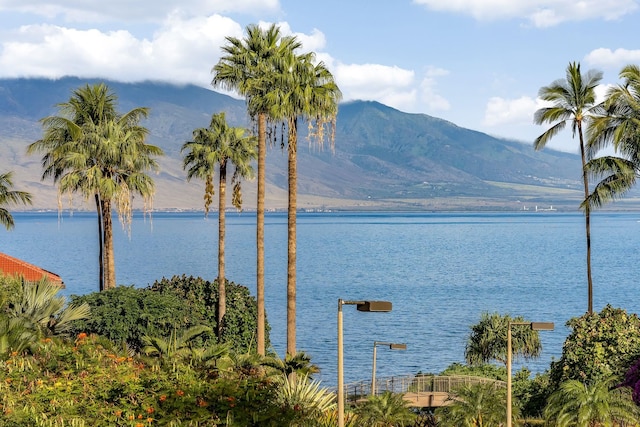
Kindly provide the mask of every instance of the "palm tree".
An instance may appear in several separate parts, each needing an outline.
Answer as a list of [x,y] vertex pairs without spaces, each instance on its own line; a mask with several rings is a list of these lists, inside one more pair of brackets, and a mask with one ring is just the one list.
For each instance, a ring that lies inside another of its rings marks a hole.
[[297,151],[298,119],[308,120],[309,138],[322,145],[326,137],[333,147],[335,135],[335,123],[341,93],[332,75],[322,62],[316,63],[314,53],[296,54],[292,51],[281,64],[275,76],[276,80],[275,88],[267,96],[271,108],[271,116],[285,120],[287,131],[288,169],[288,249],[287,278],[287,354],[296,355],[296,223],[297,201]]
[[588,131],[588,149],[592,155],[611,144],[618,156],[604,156],[591,159],[587,164],[587,169],[592,177],[597,178],[604,177],[595,187],[583,205],[591,208],[600,207],[608,202],[623,196],[630,189],[635,185],[640,168],[640,67],[636,65],[627,65],[620,73],[623,83],[609,90],[603,106],[603,113],[592,118]]
[[554,427],[585,427],[637,425],[637,421],[640,416],[640,411],[633,401],[631,395],[630,388],[612,388],[615,382],[611,379],[585,384],[577,380],[569,380],[561,384],[559,389],[551,395],[544,412],[545,418]]
[[[465,357],[468,364],[473,365],[480,365],[495,360],[507,364],[507,335],[509,322],[526,323],[525,319],[521,317],[512,318],[508,315],[501,315],[497,313],[491,313],[483,312],[479,322],[471,327],[472,331],[468,339],[465,351]],[[538,332],[525,325],[512,325],[512,347],[513,355],[528,358],[538,357],[542,348]]]
[[218,209],[219,213],[218,230],[218,287],[219,291],[217,329],[218,338],[222,337],[223,323],[226,309],[225,274],[225,221],[227,168],[229,161],[236,167],[232,179],[233,194],[232,203],[237,209],[241,209],[242,200],[241,195],[241,179],[253,176],[253,169],[250,164],[256,156],[254,137],[246,136],[244,129],[229,127],[225,119],[225,113],[213,114],[209,127],[196,129],[193,133],[193,141],[186,142],[181,149],[186,153],[182,164],[187,171],[187,181],[195,177],[205,181],[205,213],[208,213],[214,192],[213,177],[217,165],[219,174]]
[[257,225],[256,229],[257,251],[256,297],[257,301],[257,353],[265,355],[265,316],[264,293],[264,222],[266,177],[265,173],[266,163],[266,145],[270,106],[265,97],[272,89],[272,79],[274,71],[285,53],[302,46],[294,37],[280,35],[280,27],[273,25],[263,30],[257,25],[250,25],[246,27],[246,36],[243,40],[233,37],[226,37],[227,43],[222,49],[224,54],[212,70],[214,77],[212,82],[214,86],[236,91],[246,97],[249,115],[253,120],[257,120],[258,134],[257,189]]
[[153,181],[145,172],[159,169],[155,157],[163,154],[161,148],[144,143],[148,130],[139,125],[140,120],[148,115],[148,108],[136,108],[120,116],[115,109],[116,96],[103,83],[75,90],[69,101],[58,105],[61,115],[47,117],[41,120],[45,130],[43,138],[29,145],[28,153],[43,152],[42,165],[44,170],[42,180],[51,177],[58,185],[58,195],[80,193],[85,199],[94,198],[98,215],[99,259],[100,273],[99,284],[100,290],[114,288],[116,284],[113,239],[112,208],[114,204],[122,225],[130,228],[133,194],[140,194],[145,202],[145,209],[151,206],[151,199],[155,191]]
[[409,407],[409,403],[404,399],[402,394],[393,393],[389,391],[385,391],[382,395],[369,396],[365,402],[356,408],[356,413],[360,421],[360,425],[370,427],[393,427],[412,426],[416,416]]
[[9,205],[22,204],[26,205],[32,203],[31,195],[26,192],[13,190],[12,172],[8,172],[6,173],[0,174],[0,223],[8,230],[13,229],[15,225],[13,217],[7,208],[3,207]]
[[[589,195],[589,185],[587,167],[587,152],[585,146],[583,127],[583,122],[587,122],[597,107],[595,96],[595,89],[603,77],[601,72],[590,70],[586,75],[582,75],[579,63],[573,62],[568,65],[566,72],[566,78],[554,81],[551,85],[543,87],[539,90],[539,96],[543,101],[552,102],[552,106],[538,109],[533,116],[535,124],[554,123],[548,130],[534,140],[534,149],[540,150],[557,134],[566,127],[567,122],[571,122],[573,136],[578,136],[582,165],[582,174],[585,200]],[[587,276],[588,286],[588,313],[593,313],[593,290],[591,266],[590,208],[588,204],[583,206],[585,216]]]
[[[444,427],[486,427],[503,425],[506,415],[506,393],[504,388],[496,388],[494,384],[487,383],[485,384],[465,385],[451,392],[449,398],[450,404],[437,409],[435,413],[439,421],[438,425]],[[513,414],[515,420],[518,416],[518,411],[515,407]]]

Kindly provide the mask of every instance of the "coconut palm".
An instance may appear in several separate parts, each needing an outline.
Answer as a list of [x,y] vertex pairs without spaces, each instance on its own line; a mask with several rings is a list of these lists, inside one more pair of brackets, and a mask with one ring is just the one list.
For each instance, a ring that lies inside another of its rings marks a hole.
[[[468,339],[465,350],[465,357],[468,364],[473,365],[480,365],[495,360],[507,365],[507,335],[509,323],[527,323],[523,317],[512,318],[508,315],[501,315],[497,313],[482,312],[480,322],[471,327],[472,331]],[[525,325],[512,325],[512,353],[515,357],[534,358],[539,356],[542,348],[538,332]]]
[[287,353],[292,355],[296,353],[296,223],[297,201],[297,145],[299,120],[306,120],[308,124],[309,138],[321,145],[326,138],[333,146],[338,105],[341,94],[333,76],[322,62],[316,63],[314,53],[297,54],[292,51],[281,64],[275,76],[275,87],[267,96],[271,108],[271,116],[285,121],[287,130],[288,172],[288,246],[287,281]]
[[99,283],[100,290],[114,288],[116,284],[113,240],[112,207],[116,208],[119,218],[125,228],[131,225],[132,204],[133,194],[140,194],[145,202],[145,208],[150,207],[154,189],[153,180],[147,175],[147,171],[158,170],[158,165],[155,157],[163,154],[161,148],[144,143],[148,130],[139,125],[140,120],[148,115],[148,108],[136,108],[122,115],[117,113],[115,106],[116,96],[103,83],[91,86],[87,85],[74,91],[69,101],[58,105],[60,115],[43,118],[44,137],[28,146],[28,153],[42,152],[43,180],[50,176],[58,185],[58,195],[80,193],[85,199],[94,198],[98,215],[99,257],[100,274]]
[[545,409],[544,414],[549,425],[557,427],[579,427],[636,426],[640,415],[640,411],[633,401],[631,395],[631,390],[627,388],[615,388],[613,379],[597,381],[589,384],[585,384],[577,380],[569,380],[561,384],[559,389],[552,394]]
[[369,427],[395,427],[412,426],[416,415],[410,408],[408,402],[404,400],[403,395],[386,391],[381,395],[369,396],[366,401],[356,408],[356,414],[358,415],[359,425]]
[[7,230],[13,229],[15,225],[13,217],[9,211],[5,206],[20,204],[32,204],[31,194],[26,192],[13,190],[12,172],[9,172],[0,174],[0,224],[4,225]]
[[256,229],[257,253],[256,297],[257,301],[257,353],[265,355],[265,316],[264,293],[264,223],[266,176],[265,178],[267,129],[270,120],[269,113],[271,108],[265,97],[272,89],[272,78],[277,65],[286,52],[299,48],[301,44],[294,37],[281,35],[280,28],[274,24],[264,30],[257,25],[248,25],[245,31],[245,38],[226,37],[227,44],[222,47],[223,55],[212,70],[214,77],[212,82],[214,86],[236,91],[246,97],[249,116],[257,122],[258,134],[257,189],[257,225]]
[[[554,123],[551,127],[536,139],[533,144],[536,151],[541,149],[570,122],[574,138],[578,136],[582,165],[582,175],[585,201],[589,195],[589,184],[587,166],[587,152],[584,138],[583,125],[586,124],[597,108],[595,90],[602,78],[602,72],[591,70],[583,76],[579,63],[573,62],[568,65],[566,72],[566,78],[554,81],[551,85],[543,87],[539,90],[539,97],[544,101],[552,103],[551,106],[538,109],[533,116],[535,124]],[[588,286],[588,313],[593,313],[593,289],[591,269],[591,245],[590,206],[583,204],[585,216],[587,278]]]
[[588,148],[592,154],[604,148],[611,145],[619,156],[604,156],[591,159],[587,164],[587,169],[593,178],[603,178],[595,187],[583,204],[591,208],[600,207],[608,202],[623,196],[635,185],[640,169],[640,68],[636,65],[627,65],[620,73],[623,83],[609,90],[603,106],[603,114],[593,117],[588,130]]
[[[506,415],[506,393],[504,388],[498,387],[489,383],[484,384],[465,385],[451,392],[449,398],[449,405],[438,408],[435,413],[439,421],[438,425],[444,427],[481,427],[498,426],[503,425]],[[515,407],[512,415],[515,420],[520,412]]]
[[219,214],[218,229],[218,283],[219,295],[218,304],[217,335],[221,337],[224,324],[224,316],[226,311],[225,272],[225,218],[226,202],[227,168],[230,162],[235,168],[231,183],[233,190],[232,204],[240,210],[242,205],[241,188],[241,179],[253,176],[253,169],[250,162],[256,158],[255,143],[255,138],[246,135],[246,129],[229,127],[225,119],[225,113],[213,114],[209,127],[196,129],[193,133],[193,141],[185,142],[181,151],[186,152],[182,163],[187,172],[187,181],[195,177],[205,181],[205,213],[208,213],[214,192],[213,176],[217,166],[219,175],[218,192],[218,210]]

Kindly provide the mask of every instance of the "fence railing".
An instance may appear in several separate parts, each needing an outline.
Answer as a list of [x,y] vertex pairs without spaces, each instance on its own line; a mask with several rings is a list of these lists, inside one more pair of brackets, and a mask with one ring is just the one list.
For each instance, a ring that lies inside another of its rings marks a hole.
[[[380,395],[387,391],[394,393],[448,393],[457,388],[465,385],[482,384],[490,383],[498,387],[506,387],[506,382],[487,378],[471,376],[448,376],[426,375],[417,375],[419,376],[385,377],[376,379],[375,394]],[[371,381],[360,381],[354,383],[346,384],[344,394],[347,401],[353,402],[371,395]]]

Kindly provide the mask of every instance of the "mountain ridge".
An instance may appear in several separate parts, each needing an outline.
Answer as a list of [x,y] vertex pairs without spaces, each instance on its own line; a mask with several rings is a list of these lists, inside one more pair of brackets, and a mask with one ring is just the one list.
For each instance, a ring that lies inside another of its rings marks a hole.
[[[532,147],[521,142],[498,138],[473,130],[460,127],[451,122],[424,114],[406,113],[374,101],[350,101],[340,104],[336,129],[335,151],[308,145],[305,137],[306,125],[301,125],[298,153],[298,183],[299,205],[300,209],[412,209],[435,210],[520,209],[529,204],[550,204],[575,210],[581,198],[580,161],[578,155],[550,150],[535,152]],[[150,116],[142,124],[151,130],[147,142],[162,147],[166,155],[160,159],[160,173],[154,176],[157,189],[155,204],[156,209],[202,209],[204,186],[201,182],[187,182],[182,166],[180,149],[195,128],[208,126],[212,114],[223,110],[233,126],[251,126],[244,101],[204,88],[192,85],[179,86],[161,82],[124,83],[104,80],[67,77],[60,79],[0,79],[0,167],[2,171],[15,170],[15,188],[33,193],[35,209],[52,209],[59,205],[52,181],[41,181],[40,156],[26,156],[26,146],[42,136],[39,119],[57,113],[56,104],[67,101],[73,90],[86,84],[104,82],[118,95],[118,110],[123,112],[135,107],[150,107]],[[286,208],[286,151],[273,146],[267,153],[267,207],[272,210]],[[255,182],[245,183],[245,209],[255,207]],[[78,200],[74,200],[78,208],[93,209]]]

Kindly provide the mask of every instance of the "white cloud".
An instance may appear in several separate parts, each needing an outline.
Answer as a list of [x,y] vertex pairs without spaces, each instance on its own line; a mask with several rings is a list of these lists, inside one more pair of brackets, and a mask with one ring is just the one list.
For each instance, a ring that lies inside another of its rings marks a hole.
[[587,63],[595,67],[620,69],[627,64],[640,62],[640,50],[631,50],[620,48],[613,51],[611,49],[603,48],[598,48],[587,54],[584,60]]
[[420,84],[420,99],[421,103],[427,106],[427,111],[434,112],[449,110],[451,106],[448,100],[442,96],[437,91],[437,87],[438,83],[437,78],[446,76],[450,73],[444,69],[433,67],[428,67],[426,75]]
[[30,13],[51,18],[61,15],[67,22],[102,22],[110,20],[129,21],[160,21],[167,15],[178,12],[187,16],[207,16],[214,13],[253,12],[275,10],[279,8],[279,0],[145,0],[111,0],[107,1],[67,0],[0,0],[0,11],[16,11]]
[[525,96],[514,99],[507,99],[499,97],[493,97],[489,99],[485,109],[485,113],[483,121],[483,125],[490,127],[508,124],[529,124],[533,122],[533,115],[536,110],[541,107],[541,101]]
[[344,101],[353,100],[375,100],[396,108],[401,108],[401,106],[414,103],[416,98],[416,91],[414,77],[415,73],[411,70],[407,70],[394,66],[388,66],[377,64],[338,64],[333,71],[336,81],[341,89]]
[[228,35],[242,36],[242,27],[228,18],[215,15],[206,18],[197,18],[189,20],[182,20],[176,17],[169,18],[151,39],[138,39],[125,30],[103,32],[96,30],[79,30],[50,25],[33,25],[21,27],[13,36],[13,41],[3,43],[0,55],[0,77],[44,77],[57,78],[67,75],[83,77],[104,77],[122,81],[161,80],[177,83],[192,83],[207,86],[211,78],[210,71],[221,55],[220,48]]
[[599,19],[612,20],[617,19],[636,10],[638,6],[638,0],[610,0],[606,1],[598,0],[529,0],[525,1],[505,0],[414,0],[415,3],[420,4],[437,11],[460,13],[471,15],[476,19],[481,21],[519,18],[527,20],[536,27],[548,27],[567,21],[579,21],[593,19]]

